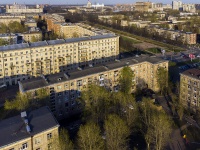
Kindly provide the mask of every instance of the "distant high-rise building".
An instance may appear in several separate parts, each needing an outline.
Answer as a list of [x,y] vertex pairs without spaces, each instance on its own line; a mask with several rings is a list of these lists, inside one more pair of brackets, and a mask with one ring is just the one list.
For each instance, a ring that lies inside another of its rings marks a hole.
[[183,4],[183,11],[188,12],[196,13],[194,12],[196,12],[196,8],[195,4]]
[[172,9],[175,10],[182,10],[183,5],[182,2],[183,1],[172,1]]

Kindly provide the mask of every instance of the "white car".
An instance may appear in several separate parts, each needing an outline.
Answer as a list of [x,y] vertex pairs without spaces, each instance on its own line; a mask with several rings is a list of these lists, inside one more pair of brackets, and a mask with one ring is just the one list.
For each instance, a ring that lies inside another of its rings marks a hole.
[[200,56],[200,54],[195,57],[198,57],[199,59]]

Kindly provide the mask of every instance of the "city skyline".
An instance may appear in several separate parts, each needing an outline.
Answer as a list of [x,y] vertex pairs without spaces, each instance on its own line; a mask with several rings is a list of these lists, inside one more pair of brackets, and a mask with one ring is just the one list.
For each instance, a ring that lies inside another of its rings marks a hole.
[[[0,4],[13,4],[15,2],[21,4],[67,4],[65,5],[70,4],[86,4],[87,2],[87,0],[76,0],[72,1],[66,0],[61,0],[56,2],[53,0],[42,0],[39,2],[36,0],[31,0],[27,3],[26,1],[22,0],[2,0]],[[121,2],[123,1],[117,0],[112,1],[110,0],[111,1],[101,0],[90,0],[90,2],[95,3],[113,4],[130,4],[137,2],[139,0],[124,0],[123,3]],[[197,4],[199,3],[200,5],[200,2],[197,0],[182,0],[183,3],[193,3]],[[163,1],[157,0],[152,0],[154,1],[150,1],[153,2],[157,3],[161,2],[165,4],[170,4],[171,4],[172,0],[170,3],[169,2],[168,0],[161,0]],[[148,0],[144,0],[146,1]]]

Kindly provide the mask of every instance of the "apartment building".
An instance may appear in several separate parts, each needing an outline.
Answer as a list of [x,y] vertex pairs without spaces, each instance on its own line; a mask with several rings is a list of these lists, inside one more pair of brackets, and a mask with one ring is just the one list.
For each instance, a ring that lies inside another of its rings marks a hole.
[[15,3],[12,5],[6,5],[6,13],[13,13],[11,14],[18,13],[43,13],[43,7],[39,5],[37,5],[33,8],[27,6],[23,4],[19,4]]
[[26,42],[32,42],[41,41],[42,39],[42,32],[28,32],[20,34],[23,36],[23,40]]
[[53,138],[58,138],[58,131],[59,125],[57,121],[51,112],[48,107],[41,107],[40,109],[34,110],[30,112],[22,112],[21,115],[20,115],[13,117],[0,121],[0,150],[45,150],[49,149],[52,145],[53,144],[52,142]]
[[159,89],[156,77],[158,68],[163,67],[168,70],[168,61],[158,58],[146,56],[141,56],[140,58],[136,57],[128,58],[119,60],[112,62],[108,62],[103,65],[97,65],[85,67],[83,70],[79,69],[71,71],[66,71],[62,73],[52,74],[54,75],[43,76],[24,81],[19,81],[19,90],[23,93],[30,92],[34,94],[36,90],[43,88],[50,92],[50,107],[51,111],[55,114],[58,119],[69,116],[75,113],[80,112],[81,107],[79,102],[75,101],[80,97],[82,91],[86,89],[89,84],[93,83],[98,85],[104,87],[110,91],[117,92],[119,89],[119,82],[120,72],[123,67],[128,66],[133,70],[134,75],[132,89],[133,93],[137,89],[149,88],[156,92],[160,90]]
[[49,15],[44,15],[44,17],[47,22],[47,27],[48,31],[51,31],[57,34],[59,37],[66,38],[82,37],[87,36],[92,36],[105,34],[105,32],[102,32],[103,30],[100,32],[95,29],[92,27],[88,25],[81,23],[65,23],[65,20],[63,16],[53,14],[51,15],[47,14]]
[[11,22],[17,22],[21,23],[21,19],[16,17],[12,18],[8,18],[10,17],[6,18],[0,18],[0,25],[2,23],[6,25],[7,25]]
[[64,38],[70,38],[79,37],[90,36],[94,36],[99,34],[97,33],[96,32],[91,30],[92,29],[89,29],[84,26],[81,25],[83,24],[75,24],[69,23],[65,23],[61,25],[60,28],[60,33],[57,35],[63,35]]
[[187,12],[196,13],[196,8],[195,4],[183,4],[183,11]]
[[197,34],[195,33],[190,32],[186,32],[185,34],[184,32],[183,38],[184,36],[183,41],[185,41],[185,43],[189,44],[189,45],[198,43],[197,42]]
[[65,23],[65,21],[64,16],[63,16],[56,14],[48,14],[46,15],[47,14],[40,16],[45,19],[47,23],[47,30],[49,31],[53,31],[54,29],[54,24],[57,23]]
[[37,22],[34,20],[26,20],[24,23],[25,26],[30,27],[37,27]]
[[86,66],[90,64],[99,64],[114,60],[118,58],[119,52],[119,36],[112,34],[105,34],[107,35],[102,35],[87,37],[68,39],[53,40],[47,41],[43,41],[32,43],[26,43],[11,45],[4,46],[0,46],[0,84],[12,85],[17,84],[17,81],[25,80],[26,79],[43,74],[51,74],[60,72],[74,69],[80,66]]
[[136,2],[135,5],[135,11],[144,12],[148,12],[151,8],[152,10],[152,3],[150,2]]
[[175,10],[182,10],[183,9],[183,5],[182,1],[172,1],[172,9]]
[[180,100],[186,108],[190,109],[195,111],[200,105],[200,70],[193,68],[195,69],[190,69],[185,71],[182,73],[180,73],[180,94],[179,96]]
[[6,41],[11,44],[17,44],[18,42],[18,38],[17,40],[18,35],[16,34],[11,34],[5,33],[7,34],[0,34],[0,39],[2,39]]
[[154,26],[149,26],[148,29],[148,31],[152,33],[156,33],[160,36],[162,36],[167,39],[168,38],[175,41],[179,41],[178,40],[185,44],[190,44],[188,45],[196,44],[197,42],[197,35],[196,33],[188,32],[184,32],[176,30],[171,30],[160,28],[158,28]]

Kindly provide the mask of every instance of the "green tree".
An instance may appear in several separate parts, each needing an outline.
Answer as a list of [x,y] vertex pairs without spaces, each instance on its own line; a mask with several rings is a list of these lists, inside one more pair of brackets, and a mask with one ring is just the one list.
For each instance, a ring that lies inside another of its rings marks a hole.
[[162,67],[160,67],[159,69],[158,67],[157,74],[157,81],[159,89],[161,94],[163,94],[163,93],[166,89],[168,86],[168,72],[166,68]]
[[147,148],[148,150],[151,149],[161,150],[168,140],[169,139],[169,135],[171,132],[171,119],[167,116],[169,115],[165,114],[162,110],[159,111],[149,99],[143,99],[141,104],[140,107],[141,116],[140,118],[141,124],[140,129],[144,136],[147,144]]
[[22,33],[27,31],[27,27],[22,25],[22,24],[16,21],[12,22],[11,21],[8,25],[8,29],[9,29],[11,33]]
[[109,115],[105,121],[105,125],[104,125],[106,136],[106,143],[107,149],[112,150],[123,150],[127,149],[127,145],[128,137],[130,133],[130,131],[128,127],[125,122],[119,116],[115,115]]
[[116,114],[117,114],[125,120],[127,124],[130,128],[134,126],[134,122],[135,122],[138,116],[138,107],[135,101],[135,98],[130,94],[125,94],[121,92],[116,92],[118,93],[113,93],[110,99],[112,100],[112,104],[110,109]]
[[74,32],[72,36],[74,38],[80,37],[78,36],[80,35],[76,32]]
[[0,39],[0,46],[1,46],[9,44],[9,42],[3,39]]
[[109,93],[105,88],[98,86],[94,84],[90,84],[92,85],[89,85],[87,90],[82,92],[82,96],[81,98],[83,102],[85,105],[84,111],[85,115],[85,117],[93,119],[97,124],[100,120],[104,120],[105,117],[107,113],[107,111],[109,100]]
[[24,110],[28,108],[30,103],[31,96],[30,93],[23,94],[19,93],[17,93],[16,98],[14,100],[10,101],[6,100],[6,101],[4,105],[5,109],[10,110],[14,109],[18,110],[22,111],[20,110]]
[[73,150],[74,148],[74,146],[71,140],[70,139],[69,135],[67,130],[63,128],[61,128],[59,132],[59,139],[58,137],[59,141],[59,144],[57,148],[57,150]]
[[34,36],[31,37],[31,42],[37,42],[39,40]]
[[6,24],[2,23],[0,23],[0,33],[8,33],[9,30]]
[[104,142],[100,134],[100,127],[96,124],[93,122],[89,122],[86,124],[81,126],[78,132],[78,145],[81,150],[103,150],[104,148]]
[[133,80],[134,76],[133,72],[130,67],[127,66],[123,68],[120,73],[120,80],[119,78],[120,89],[123,93],[128,94],[132,93],[131,92],[131,89],[133,85]]
[[43,89],[40,89],[36,91],[36,95],[35,95],[36,97],[33,96],[33,93],[28,93],[30,92],[24,93],[17,93],[16,97],[12,101],[6,100],[5,104],[4,106],[6,110],[21,110],[19,111],[34,107],[38,108],[45,105],[48,105],[49,99],[49,93],[47,89],[45,88],[41,88]]
[[151,123],[148,129],[147,130],[147,135],[145,136],[149,136],[150,139],[151,137],[151,141],[155,150],[159,150],[163,149],[163,148],[168,140],[169,140],[171,131],[171,121],[169,117],[164,113],[162,112],[158,112],[160,113],[153,113],[153,115],[151,119]]

